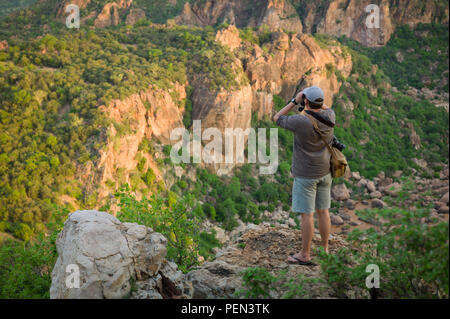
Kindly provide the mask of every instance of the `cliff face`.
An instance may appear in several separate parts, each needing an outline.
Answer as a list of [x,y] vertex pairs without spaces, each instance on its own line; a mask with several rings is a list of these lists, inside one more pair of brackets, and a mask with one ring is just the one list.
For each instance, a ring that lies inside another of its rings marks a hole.
[[125,16],[125,22],[128,24],[134,24],[140,19],[145,18],[145,12],[138,8],[130,9],[133,3],[133,0],[124,0],[106,1],[100,11],[93,10],[89,10],[91,2],[91,0],[64,0],[57,10],[57,18],[64,20],[67,15],[66,10],[67,6],[72,4],[76,5],[81,9],[85,9],[89,11],[87,15],[81,16],[81,22],[91,18],[95,18],[94,23],[94,27],[100,28],[117,25],[122,21],[122,17]]
[[265,24],[269,26],[270,30],[284,30],[292,32],[302,32],[302,25],[296,13],[295,9],[289,2],[282,0],[249,0],[245,1],[235,0],[220,0],[218,1],[210,0],[198,1],[191,6],[187,1],[182,13],[175,19],[176,23],[189,26],[204,26],[220,24],[226,22],[233,24],[240,28],[245,27],[255,27]]
[[[176,24],[199,27],[212,26],[227,22],[240,28],[267,25],[271,31],[281,31],[299,33],[322,33],[337,36],[344,35],[370,47],[382,46],[386,44],[397,26],[407,24],[413,27],[419,23],[429,23],[433,22],[448,23],[449,12],[448,5],[436,0],[431,1],[413,0],[332,0],[320,1],[298,0],[206,0],[193,2],[192,6],[187,0],[183,10],[175,19]],[[145,18],[145,12],[130,0],[105,1],[101,10],[92,9],[82,19],[95,18],[94,26],[98,28],[117,25],[123,20],[128,24],[133,24],[140,19]],[[90,0],[64,0],[57,10],[57,16],[62,19],[66,16],[65,9],[69,4],[76,4],[82,9],[94,8]],[[366,21],[370,14],[365,8],[371,4],[377,5],[379,9],[379,28],[367,28]]]
[[120,21],[119,10],[122,9],[127,9],[131,4],[133,0],[121,0],[117,2],[107,3],[103,8],[94,21],[94,26],[100,28],[114,25],[118,25]]
[[320,47],[316,41],[310,36],[303,34],[296,34],[289,36],[283,33],[276,33],[271,36],[275,40],[271,45],[273,54],[264,54],[260,48],[255,48],[254,53],[248,60],[246,70],[250,80],[256,91],[264,91],[274,94],[279,94],[285,99],[290,98],[294,91],[295,86],[301,77],[305,78],[304,87],[311,85],[318,85],[322,87],[326,93],[325,103],[331,105],[333,96],[339,89],[340,85],[337,80],[334,70],[340,71],[344,76],[348,76],[352,67],[351,57],[343,51],[338,45],[329,47],[325,49]]
[[60,5],[57,10],[57,16],[60,17],[65,16],[66,14],[66,7],[72,4],[77,6],[81,9],[84,9],[90,4],[91,0],[64,0]]
[[[448,23],[448,6],[438,1],[404,0],[328,0],[324,1],[294,0],[290,1],[282,0],[271,0],[257,1],[253,0],[231,1],[219,1],[208,0],[195,2],[192,6],[187,2],[183,11],[176,19],[176,23],[191,26],[200,26],[215,25],[225,22],[241,27],[255,27],[265,24],[273,31],[281,30],[299,33],[322,33],[337,36],[344,35],[370,47],[382,46],[386,44],[396,27],[405,24],[412,26],[422,23],[429,23],[433,22]],[[379,7],[379,28],[367,28],[366,21],[371,12],[366,12],[366,7],[372,3]],[[291,5],[294,4],[297,10]]]
[[[388,0],[379,0],[375,1],[363,0],[338,0],[326,1],[325,5],[321,2],[317,2],[302,0],[298,0],[294,2],[298,5],[304,31],[308,33],[321,33],[336,36],[340,36],[344,35],[370,47],[383,46],[388,42],[396,26],[407,24],[412,27],[420,23],[429,23],[433,22],[448,23],[448,6],[441,6],[438,1],[423,1],[415,0],[411,1],[403,0],[398,1]],[[376,4],[379,8],[380,19],[379,22],[379,28],[368,28],[366,24],[366,20],[370,13],[365,11],[366,7],[370,4]]]
[[[249,86],[243,87],[240,92],[241,96],[240,102],[241,106],[252,104],[252,112],[257,112],[260,119],[265,115],[271,114],[272,110],[273,94],[280,94],[285,100],[291,97],[300,78],[304,77],[304,87],[311,85],[319,85],[326,91],[326,104],[331,105],[333,95],[338,92],[340,85],[337,80],[335,70],[341,72],[343,76],[348,76],[352,68],[351,56],[342,51],[341,47],[332,45],[327,48],[321,48],[317,42],[310,36],[303,34],[293,34],[289,35],[281,31],[271,33],[271,42],[264,44],[264,49],[258,45],[240,40],[238,30],[232,25],[218,32],[216,37],[217,41],[235,51],[240,51],[240,56],[244,55],[242,67],[250,82]],[[200,116],[205,113],[201,105],[211,105],[211,103],[202,102],[200,99],[193,102],[197,110],[196,114]],[[242,99],[246,99],[248,103],[241,103]],[[203,97],[208,94],[202,94]],[[248,112],[249,117],[251,112]]]
[[138,159],[145,158],[145,164],[142,170],[152,169],[157,178],[161,177],[157,166],[154,161],[153,154],[138,148],[144,140],[158,140],[166,144],[170,144],[170,132],[175,128],[184,126],[182,121],[184,109],[178,106],[178,102],[186,98],[185,85],[175,84],[173,89],[168,91],[154,87],[150,87],[145,91],[135,94],[123,100],[114,100],[107,106],[100,106],[110,119],[117,123],[119,128],[125,126],[129,127],[122,132],[118,132],[116,126],[111,124],[106,133],[107,137],[106,146],[101,150],[99,159],[95,166],[94,182],[99,184],[98,192],[100,198],[105,198],[111,191],[106,184],[110,181],[117,181],[119,174],[123,178],[122,182],[130,183],[130,174],[137,169]]
[[[198,74],[188,83],[194,88],[191,98],[193,107],[192,119],[201,120],[202,130],[214,127],[224,132],[225,128],[250,128],[252,115],[256,113],[259,119],[272,114],[273,94],[279,94],[286,99],[290,98],[300,77],[304,77],[304,87],[315,84],[322,87],[326,93],[326,103],[331,106],[333,95],[339,91],[340,84],[333,70],[339,70],[345,77],[350,73],[352,65],[350,55],[346,55],[339,46],[331,46],[326,49],[320,47],[312,37],[304,34],[293,34],[289,36],[282,32],[272,32],[270,41],[264,50],[259,46],[241,40],[238,30],[232,25],[217,33],[216,40],[221,44],[236,52],[241,58],[236,58],[233,67],[238,69],[240,75],[239,82],[243,83],[239,89],[230,91],[223,89],[214,92],[209,89],[208,80],[204,75]],[[167,91],[153,87],[122,100],[114,100],[107,106],[100,107],[115,124],[108,127],[106,136],[107,142],[100,154],[98,162],[92,167],[87,165],[82,175],[88,177],[94,171],[92,183],[101,185],[98,189],[100,199],[107,197],[111,190],[107,185],[111,181],[129,183],[140,159],[145,158],[144,172],[150,167],[158,179],[163,179],[153,158],[159,154],[150,154],[138,148],[144,140],[158,140],[165,144],[170,144],[170,133],[174,128],[183,127],[183,118],[184,108],[177,106],[186,96],[185,85],[176,84],[172,90]],[[123,126],[129,127],[124,132]],[[223,167],[219,165],[216,169]]]

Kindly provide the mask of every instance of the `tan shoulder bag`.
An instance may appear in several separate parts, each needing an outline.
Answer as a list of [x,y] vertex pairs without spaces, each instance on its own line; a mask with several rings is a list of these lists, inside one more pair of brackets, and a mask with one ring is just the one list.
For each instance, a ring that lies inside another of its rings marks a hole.
[[345,155],[341,151],[336,148],[331,146],[326,142],[325,138],[320,131],[317,124],[317,120],[310,115],[306,113],[305,114],[311,121],[314,127],[314,129],[319,135],[331,154],[331,158],[330,163],[331,173],[333,178],[338,178],[344,176],[348,165]]

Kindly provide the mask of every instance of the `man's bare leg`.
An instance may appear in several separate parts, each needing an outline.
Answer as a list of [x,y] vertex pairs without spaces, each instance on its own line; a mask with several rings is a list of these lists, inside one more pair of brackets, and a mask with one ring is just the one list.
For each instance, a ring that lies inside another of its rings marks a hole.
[[318,226],[321,237],[321,244],[326,252],[328,253],[328,245],[329,237],[331,229],[331,223],[330,219],[329,210],[316,210],[318,218]]
[[[311,260],[310,252],[311,248],[311,244],[314,232],[314,214],[310,213],[311,214],[301,214],[301,222],[302,244],[302,248],[300,252],[293,256],[303,261],[307,262]],[[296,260],[289,256],[288,260],[296,263]]]

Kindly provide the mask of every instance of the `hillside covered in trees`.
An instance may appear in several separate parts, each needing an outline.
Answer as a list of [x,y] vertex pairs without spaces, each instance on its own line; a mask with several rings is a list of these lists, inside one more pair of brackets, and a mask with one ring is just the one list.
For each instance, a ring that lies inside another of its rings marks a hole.
[[[403,2],[391,1],[393,15],[411,9],[410,16],[419,16],[416,10],[430,12],[431,19],[411,25],[396,25],[383,45],[371,46],[358,38],[357,31],[320,30],[319,18],[313,14],[329,8],[336,1],[325,1],[320,9],[301,1],[279,1],[271,12],[265,6],[267,1],[261,1],[255,10],[249,11],[252,1],[231,2],[233,10],[218,8],[207,20],[202,14],[210,1],[106,0],[80,0],[81,29],[70,29],[65,26],[67,0],[36,1],[9,1],[1,4],[0,33],[0,286],[9,287],[0,293],[0,297],[47,297],[51,271],[56,257],[54,242],[68,213],[78,209],[96,209],[114,212],[122,222],[138,222],[159,231],[169,239],[168,256],[186,273],[213,257],[221,243],[217,232],[231,232],[243,222],[259,224],[270,221],[267,216],[279,210],[290,213],[292,179],[290,173],[293,137],[289,132],[279,130],[279,166],[274,176],[257,175],[258,164],[237,165],[227,175],[219,175],[210,166],[199,164],[173,164],[170,159],[169,129],[179,125],[192,129],[192,120],[199,119],[211,125],[236,127],[275,128],[270,116],[285,105],[299,79],[304,76],[310,84],[317,80],[328,85],[331,104],[337,115],[336,136],[348,146],[345,151],[351,170],[369,179],[385,176],[404,185],[411,181],[439,179],[448,167],[449,136],[448,107],[448,21],[442,1],[431,1],[429,5],[404,7]],[[370,200],[370,194],[348,182],[348,177],[334,182],[346,185],[359,200]],[[444,194],[434,194],[421,206],[419,198],[413,206],[432,209]],[[32,273],[35,266],[47,269],[35,280]],[[351,2],[339,10],[351,16]],[[439,228],[436,240],[446,241]],[[338,201],[332,209],[337,213],[342,207]],[[13,269],[16,263],[28,265],[22,269]],[[438,222],[448,226],[448,219],[442,218]],[[328,13],[325,25],[332,25]],[[210,231],[208,223],[218,227]]]

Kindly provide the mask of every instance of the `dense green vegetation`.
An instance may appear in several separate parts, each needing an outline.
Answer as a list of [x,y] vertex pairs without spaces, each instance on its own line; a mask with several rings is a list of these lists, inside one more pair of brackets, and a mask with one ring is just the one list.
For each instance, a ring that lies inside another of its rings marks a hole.
[[[259,224],[263,219],[262,213],[266,210],[273,212],[280,204],[285,210],[289,210],[292,181],[289,177],[292,152],[293,135],[285,130],[279,130],[279,165],[275,176],[256,175],[259,165],[246,164],[235,170],[233,176],[218,176],[205,169],[197,168],[197,181],[183,177],[170,189],[179,194],[183,194],[187,188],[197,198],[205,198],[206,202],[199,210],[204,215],[213,220],[220,222],[225,229],[230,230],[237,226],[236,216],[243,221]],[[265,128],[268,135],[270,127],[277,127],[271,120],[267,119],[261,121],[254,121],[254,127]],[[282,108],[285,103],[281,98],[275,97],[276,108]]]
[[249,267],[241,273],[243,281],[243,288],[235,293],[236,297],[255,299],[266,299],[273,298],[273,295],[276,295],[283,299],[304,299],[310,297],[310,293],[305,285],[316,284],[319,282],[323,282],[324,278],[305,278],[305,275],[300,274],[295,278],[288,278],[286,270],[280,271],[278,274],[274,275],[266,269],[262,267]]
[[[192,124],[192,94],[198,78],[207,78],[200,84],[214,91],[220,88],[230,91],[239,88],[247,79],[242,71],[231,68],[236,55],[215,42],[215,32],[222,27],[190,28],[175,26],[171,20],[164,26],[152,23],[164,23],[179,13],[186,0],[172,2],[135,0],[132,6],[144,9],[147,18],[132,26],[124,26],[124,15],[118,27],[92,30],[93,19],[87,20],[80,30],[69,30],[54,18],[58,0],[48,0],[0,20],[0,39],[7,39],[9,48],[0,52],[0,230],[17,238],[0,244],[0,298],[48,298],[50,274],[56,258],[55,240],[64,219],[72,208],[58,210],[62,194],[72,198],[80,208],[91,208],[99,204],[96,189],[79,178],[80,167],[95,161],[106,142],[106,128],[112,123],[120,136],[132,133],[132,118],[120,123],[109,120],[99,108],[115,99],[123,99],[152,85],[164,89],[171,89],[175,83],[189,83],[186,100],[172,96],[185,111],[183,121],[187,128]],[[391,173],[400,168],[407,175],[418,168],[411,158],[423,158],[432,163],[448,163],[449,137],[448,113],[425,100],[416,101],[404,94],[406,86],[426,87],[448,92],[448,29],[438,25],[419,25],[414,31],[405,26],[398,29],[385,48],[377,49],[365,48],[345,38],[339,40],[347,46],[344,51],[352,55],[353,65],[352,75],[345,79],[332,65],[327,65],[327,75],[334,73],[343,84],[333,103],[337,116],[336,136],[349,147],[345,151],[352,170],[372,178],[382,171]],[[293,134],[280,128],[278,137],[280,149],[278,170],[274,176],[257,175],[258,165],[243,165],[228,176],[218,176],[194,165],[181,165],[196,170],[196,180],[179,177],[168,191],[151,168],[145,169],[147,160],[141,153],[155,154],[155,141],[144,141],[140,144],[137,169],[130,174],[130,185],[120,189],[115,198],[120,208],[118,218],[123,221],[144,224],[165,235],[168,240],[168,255],[185,273],[198,264],[198,257],[212,258],[214,247],[220,246],[213,233],[201,232],[199,226],[207,217],[229,231],[238,225],[237,219],[258,224],[264,220],[263,211],[272,212],[281,205],[286,212],[290,210],[292,181],[290,177]],[[396,269],[386,275],[382,297],[406,296],[401,292],[408,291],[408,297],[448,296],[448,272],[443,275],[448,257],[448,223],[427,227],[415,222],[427,213],[386,210],[368,214],[379,214],[391,221],[385,229],[352,235],[356,243],[363,245],[364,251],[347,249],[334,256],[322,256],[322,268],[338,296],[343,296],[347,281],[354,284],[363,274],[362,265],[369,260],[378,263],[383,270]],[[241,292],[244,297],[257,298],[266,297],[282,283],[288,289],[285,298],[306,297],[304,277],[293,281],[258,268],[243,273],[246,290]],[[271,34],[266,27],[240,29],[242,39],[267,49]],[[155,160],[160,167],[170,168],[170,145],[163,146],[163,157]],[[269,119],[252,118],[252,127],[269,129],[277,126]],[[123,172],[117,169],[114,181],[105,182],[113,193],[124,180]],[[101,9],[106,1],[94,0],[81,12],[82,16]],[[0,4],[2,14],[33,1],[18,1]],[[411,126],[421,138],[421,146],[417,151],[410,142]],[[327,47],[333,40],[326,36],[316,35],[319,46]],[[274,96],[274,108],[279,111],[286,103],[279,96]],[[413,272],[401,272],[402,267],[411,268],[409,257],[420,266]],[[145,196],[139,201],[131,194],[136,190]],[[427,289],[418,286],[412,276],[419,277]],[[400,88],[400,93],[389,89],[389,83]],[[423,238],[433,238],[422,248]],[[390,217],[400,214],[404,217],[396,221]],[[398,51],[403,55],[403,62],[398,61]],[[111,201],[102,208],[108,211]],[[395,242],[394,238],[402,238],[402,243]],[[372,259],[374,250],[379,256]]]
[[448,48],[449,37],[448,26],[437,24],[420,24],[413,29],[406,25],[398,27],[388,43],[383,47],[378,49],[368,48],[363,46],[357,42],[344,37],[340,39],[342,43],[354,49],[370,58],[373,63],[379,65],[385,74],[392,80],[392,84],[401,89],[405,89],[410,86],[420,89],[424,87],[441,91],[448,92],[449,62],[449,46]]
[[[352,73],[340,90],[334,107],[339,125],[335,129],[335,134],[349,147],[343,152],[350,159],[350,166],[352,170],[361,172],[364,176],[375,177],[380,170],[390,174],[399,169],[404,170],[407,175],[411,173],[410,168],[419,168],[410,159],[415,158],[425,158],[429,163],[448,162],[448,152],[449,132],[448,114],[444,109],[436,107],[427,100],[417,101],[406,95],[388,90],[386,84],[389,80],[382,71],[374,67],[367,57],[351,50],[353,65]],[[410,141],[412,130],[406,123],[410,124],[421,138],[421,146],[417,151]],[[349,110],[349,103],[353,105],[354,111]]]
[[15,11],[29,6],[36,2],[38,0],[3,0],[0,4],[0,17],[5,16]]
[[[339,298],[345,298],[345,293],[352,285],[366,290],[367,265],[374,264],[378,266],[380,271],[380,286],[378,293],[378,298],[449,298],[449,247],[448,238],[449,226],[448,222],[440,222],[430,217],[430,209],[421,209],[413,211],[407,211],[399,209],[384,209],[382,210],[371,210],[358,212],[362,216],[378,221],[380,226],[363,231],[355,230],[347,237],[351,245],[340,249],[336,254],[327,254],[322,251],[320,255],[320,264],[327,280]],[[436,224],[429,225],[420,221],[426,217]]]
[[168,239],[167,252],[167,258],[175,262],[182,271],[186,272],[190,270],[198,264],[198,257],[201,255],[207,259],[212,256],[211,249],[220,245],[215,238],[208,233],[200,231],[200,224],[204,216],[200,215],[197,210],[191,210],[194,202],[194,197],[190,194],[184,197],[179,197],[170,191],[166,194],[155,192],[150,198],[145,197],[139,201],[132,196],[126,184],[116,195],[120,209],[117,215],[118,219],[124,222],[130,222],[145,225],[162,234]]
[[39,234],[33,241],[27,242],[10,239],[0,244],[0,299],[37,299],[50,297],[51,273],[57,258],[57,254],[55,242],[59,233],[63,227],[63,223],[69,212],[68,210],[54,207],[51,219],[47,224],[47,232]]
[[151,21],[155,23],[166,23],[167,19],[171,19],[180,14],[182,10],[185,3],[188,2],[193,3],[195,0],[175,0],[171,1],[163,0],[155,0],[151,1],[143,0],[134,0],[132,7],[136,7],[144,10],[146,14],[146,18]]
[[[96,202],[96,191],[87,191],[74,177],[77,165],[94,160],[105,141],[103,135],[109,122],[99,108],[114,99],[122,99],[151,85],[166,89],[171,87],[175,82],[184,83],[195,74],[204,74],[209,81],[210,90],[216,90],[219,86],[230,90],[241,85],[236,80],[237,76],[231,68],[233,57],[231,53],[215,43],[213,29],[156,28],[145,26],[104,30],[68,32],[58,37],[47,35],[38,40],[9,40],[9,49],[0,53],[0,97],[2,101],[0,112],[0,177],[0,219],[2,231],[6,230],[25,240],[44,227],[42,223],[48,220],[52,203],[58,203],[59,195],[66,194],[76,199],[81,206],[92,207]],[[130,131],[129,123],[115,124],[120,135]]]
[[[417,209],[397,208],[364,210],[356,212],[363,220],[371,220],[375,227],[364,230],[355,229],[346,237],[350,245],[340,248],[336,253],[326,254],[321,246],[316,249],[314,261],[319,263],[323,274],[318,278],[286,278],[286,272],[274,273],[260,267],[248,268],[242,273],[243,289],[237,292],[237,296],[248,298],[272,298],[274,294],[279,295],[283,291],[282,298],[309,298],[307,285],[327,284],[336,298],[366,298],[370,295],[385,299],[412,298],[449,298],[449,245],[448,238],[449,226],[448,222],[442,222],[430,214],[430,208],[417,203]],[[366,287],[367,278],[374,270],[367,265],[377,265],[379,272],[379,288],[375,289]],[[396,204],[401,207],[404,200],[410,196],[408,187],[399,193]]]

